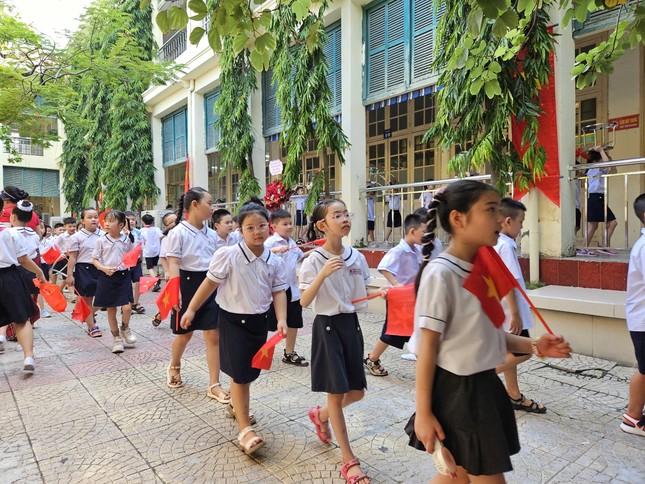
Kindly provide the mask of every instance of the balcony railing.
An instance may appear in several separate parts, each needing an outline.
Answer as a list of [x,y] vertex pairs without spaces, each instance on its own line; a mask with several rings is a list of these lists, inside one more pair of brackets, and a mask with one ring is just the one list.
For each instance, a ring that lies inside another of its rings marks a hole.
[[159,52],[159,61],[173,61],[186,50],[187,44],[187,30],[184,28],[173,35],[164,43]]
[[[13,138],[10,142],[10,147],[15,150],[22,155],[43,156],[43,146],[35,143],[29,138]],[[4,152],[10,152],[5,145]]]

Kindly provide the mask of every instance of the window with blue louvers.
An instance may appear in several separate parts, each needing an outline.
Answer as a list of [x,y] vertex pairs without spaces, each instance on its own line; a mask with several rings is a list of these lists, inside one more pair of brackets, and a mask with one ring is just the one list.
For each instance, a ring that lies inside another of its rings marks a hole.
[[219,112],[215,112],[214,108],[216,100],[219,98],[220,92],[219,88],[204,96],[205,122],[205,149],[208,151],[217,148],[220,138],[220,130],[215,128],[215,124],[219,117]]
[[5,186],[16,186],[29,193],[30,197],[60,197],[59,171],[53,170],[26,168],[5,166],[3,169],[3,178]]
[[187,109],[183,108],[169,115],[162,119],[162,145],[163,149],[162,156],[162,161],[164,167],[185,161],[187,156]]

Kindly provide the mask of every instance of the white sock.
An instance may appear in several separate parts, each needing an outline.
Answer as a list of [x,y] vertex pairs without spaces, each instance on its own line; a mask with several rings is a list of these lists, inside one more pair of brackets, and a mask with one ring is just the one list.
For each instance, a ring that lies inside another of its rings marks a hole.
[[6,343],[7,341],[7,339],[5,335],[0,335],[0,343]]

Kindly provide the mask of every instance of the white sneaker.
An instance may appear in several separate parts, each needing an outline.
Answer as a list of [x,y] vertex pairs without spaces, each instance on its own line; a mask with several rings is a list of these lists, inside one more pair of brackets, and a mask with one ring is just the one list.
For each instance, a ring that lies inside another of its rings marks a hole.
[[47,309],[43,308],[40,312],[40,316],[43,318],[50,318],[51,316],[51,315]]
[[22,352],[22,346],[20,344],[16,344],[15,349],[15,351],[20,352]]
[[132,334],[131,330],[130,330],[129,326],[125,327],[121,325],[120,335],[121,333],[121,338],[124,340],[125,344],[132,345],[136,343],[136,336]]
[[23,373],[29,374],[33,374],[34,372],[35,366],[35,362],[33,357],[28,357],[24,359],[23,369]]
[[116,354],[124,352],[124,347],[122,338],[119,336],[115,336],[114,338],[114,342],[112,350],[112,352]]

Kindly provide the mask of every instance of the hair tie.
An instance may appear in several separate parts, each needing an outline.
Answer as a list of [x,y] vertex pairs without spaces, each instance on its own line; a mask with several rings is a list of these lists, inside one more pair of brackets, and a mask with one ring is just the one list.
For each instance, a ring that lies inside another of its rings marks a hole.
[[29,212],[33,211],[33,206],[29,201],[25,200],[19,200],[16,205],[20,210],[25,212]]

